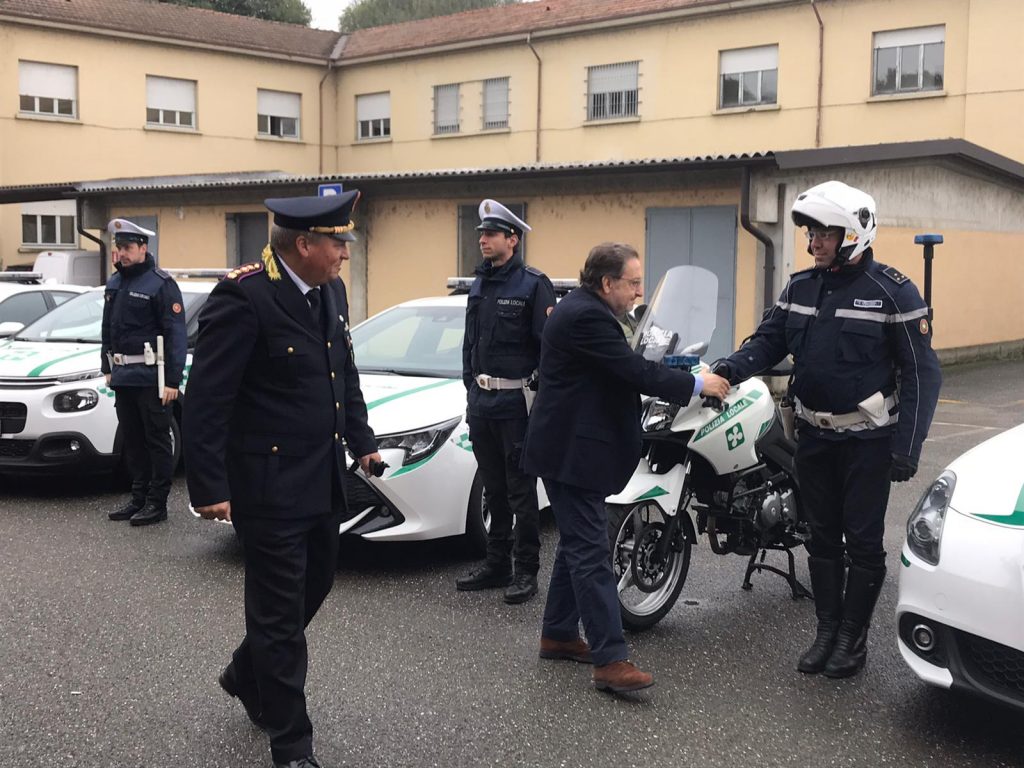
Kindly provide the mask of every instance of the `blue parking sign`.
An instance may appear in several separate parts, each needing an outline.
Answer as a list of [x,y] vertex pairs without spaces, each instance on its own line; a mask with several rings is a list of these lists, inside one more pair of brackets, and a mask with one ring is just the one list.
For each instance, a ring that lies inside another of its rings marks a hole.
[[339,183],[335,184],[320,184],[318,187],[318,196],[323,197],[340,195],[343,190],[342,184]]

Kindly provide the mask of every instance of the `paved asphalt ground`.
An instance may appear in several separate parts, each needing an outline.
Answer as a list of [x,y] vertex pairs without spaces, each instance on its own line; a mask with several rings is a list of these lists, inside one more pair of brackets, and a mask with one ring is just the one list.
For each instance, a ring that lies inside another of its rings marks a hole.
[[[848,682],[802,676],[793,663],[810,638],[812,605],[791,600],[781,578],[757,575],[753,592],[741,591],[742,558],[716,556],[700,541],[681,603],[655,630],[630,638],[634,660],[656,674],[657,687],[629,698],[612,698],[591,689],[588,668],[566,662],[542,662],[536,656],[543,597],[518,608],[504,605],[498,592],[457,594],[452,580],[468,566],[451,543],[376,546],[354,540],[344,545],[335,589],[309,631],[311,665],[307,689],[319,757],[326,768],[394,766],[785,766],[1024,766],[1024,731],[1019,713],[925,686],[909,672],[896,649],[893,615],[905,518],[925,485],[957,454],[1006,427],[1024,421],[1024,362],[947,368],[943,396],[918,478],[895,488],[887,518],[890,577],[879,603],[866,671]],[[174,487],[170,522],[143,530],[107,521],[105,513],[122,499],[100,483],[0,481],[0,768],[42,766],[179,768],[197,766],[269,766],[265,737],[250,726],[240,705],[220,692],[215,680],[243,630],[241,557],[230,527],[196,520],[187,513],[183,477]],[[544,534],[542,580],[547,581],[556,533],[548,521]]]

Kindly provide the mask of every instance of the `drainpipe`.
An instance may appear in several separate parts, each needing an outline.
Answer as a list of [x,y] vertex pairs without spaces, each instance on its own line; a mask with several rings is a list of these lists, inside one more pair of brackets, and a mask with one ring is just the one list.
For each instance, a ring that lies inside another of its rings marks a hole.
[[539,164],[541,157],[541,110],[542,60],[532,44],[531,39],[532,32],[527,32],[526,43],[537,60],[537,81],[536,85],[537,93],[536,103],[535,162]]
[[816,4],[816,0],[810,0],[812,9],[816,17],[819,28],[818,43],[818,72],[816,114],[815,147],[821,147],[822,117],[823,72],[824,42],[824,25]]
[[82,236],[98,244],[100,252],[100,272],[101,284],[105,284],[109,276],[107,253],[107,248],[104,241],[88,232],[83,227],[83,199],[79,196],[76,200],[76,216],[77,232]]
[[764,232],[753,225],[750,219],[750,193],[752,181],[749,166],[742,166],[740,219],[742,228],[763,244],[765,253],[764,276],[764,310],[768,309],[775,303],[774,286],[774,244],[771,238]]
[[320,80],[318,89],[319,129],[318,168],[318,174],[323,176],[324,135],[323,137],[324,125],[324,110],[323,103],[324,99],[323,94],[324,83],[331,72],[333,67],[333,60],[329,59],[327,62],[327,69],[324,75]]

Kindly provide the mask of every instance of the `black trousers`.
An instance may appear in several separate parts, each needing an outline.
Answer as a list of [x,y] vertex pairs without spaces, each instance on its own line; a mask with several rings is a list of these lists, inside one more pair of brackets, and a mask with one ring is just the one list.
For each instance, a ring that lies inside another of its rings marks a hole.
[[[527,418],[495,419],[469,416],[470,437],[484,486],[484,496],[491,519],[487,550],[487,561],[500,568],[507,568],[513,558],[516,572],[536,576],[539,568],[539,514],[536,490],[537,479],[520,470],[520,461],[527,424]],[[513,541],[513,515],[515,520]]]
[[543,619],[542,636],[559,641],[570,641],[578,638],[578,624],[582,620],[595,665],[605,665],[628,658],[628,650],[624,638],[616,581],[612,568],[609,549],[608,522],[604,494],[546,479],[545,483],[560,536],[556,551]]
[[885,515],[889,497],[891,456],[889,435],[864,439],[852,437],[840,440],[827,440],[815,436],[805,429],[800,435],[795,459],[803,508],[811,530],[811,538],[806,547],[811,556],[829,559],[841,559],[846,553],[853,565],[873,571],[885,566],[885,553],[883,541]]
[[258,695],[274,761],[283,763],[313,754],[312,725],[307,713],[304,690],[308,663],[305,630],[331,589],[336,569],[341,513],[290,519],[249,518],[242,514],[233,517],[234,529],[243,549],[245,566],[245,613],[246,635],[232,656],[231,673],[244,697]]
[[156,394],[156,386],[141,387],[120,387],[115,390],[115,408],[123,437],[123,450],[132,482],[132,502],[139,506],[148,503],[160,509],[165,509],[171,486],[173,470],[173,450],[171,438],[172,405],[164,406]]

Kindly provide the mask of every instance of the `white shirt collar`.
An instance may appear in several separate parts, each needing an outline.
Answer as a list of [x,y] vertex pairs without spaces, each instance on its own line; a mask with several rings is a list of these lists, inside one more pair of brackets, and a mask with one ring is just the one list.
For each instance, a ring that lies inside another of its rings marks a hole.
[[281,264],[285,270],[304,296],[313,288],[302,280],[282,257],[278,257]]

